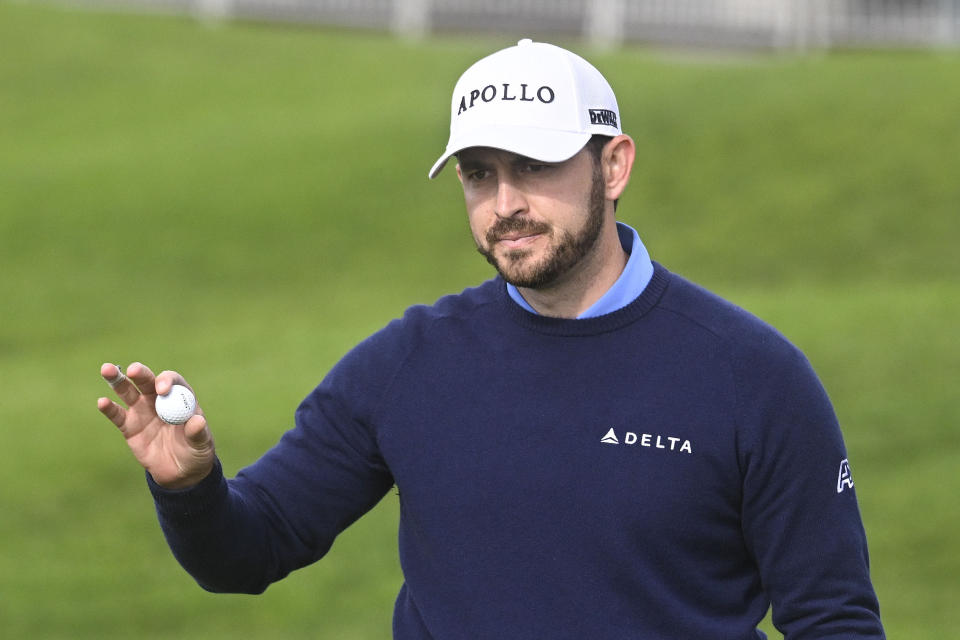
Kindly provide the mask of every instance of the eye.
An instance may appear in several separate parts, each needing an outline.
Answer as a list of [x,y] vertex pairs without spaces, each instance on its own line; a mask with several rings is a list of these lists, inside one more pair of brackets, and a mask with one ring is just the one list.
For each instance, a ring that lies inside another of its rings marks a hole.
[[468,172],[467,175],[468,180],[475,182],[481,181],[487,177],[488,173],[487,169],[475,169]]
[[524,166],[524,171],[528,173],[539,173],[544,171],[550,168],[550,165],[541,163],[529,163]]

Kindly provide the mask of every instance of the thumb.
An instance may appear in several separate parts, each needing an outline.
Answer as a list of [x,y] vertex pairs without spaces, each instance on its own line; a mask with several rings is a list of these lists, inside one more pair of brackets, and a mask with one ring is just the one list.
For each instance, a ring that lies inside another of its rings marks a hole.
[[184,435],[188,443],[196,450],[213,449],[213,444],[212,435],[208,427],[205,417],[200,414],[195,414],[183,425]]

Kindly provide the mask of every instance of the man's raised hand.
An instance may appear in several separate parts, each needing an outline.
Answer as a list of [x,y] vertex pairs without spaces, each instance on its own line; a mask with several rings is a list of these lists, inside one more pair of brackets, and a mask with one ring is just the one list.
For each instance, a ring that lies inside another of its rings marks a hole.
[[137,460],[160,486],[173,489],[190,487],[198,483],[209,474],[213,467],[215,455],[213,439],[200,406],[183,425],[171,425],[160,419],[156,413],[155,402],[158,394],[166,394],[174,383],[190,387],[181,375],[173,371],[165,371],[156,376],[149,368],[140,363],[130,364],[125,375],[118,365],[106,363],[101,366],[100,374],[113,389],[125,407],[106,397],[98,398],[98,409],[119,429]]

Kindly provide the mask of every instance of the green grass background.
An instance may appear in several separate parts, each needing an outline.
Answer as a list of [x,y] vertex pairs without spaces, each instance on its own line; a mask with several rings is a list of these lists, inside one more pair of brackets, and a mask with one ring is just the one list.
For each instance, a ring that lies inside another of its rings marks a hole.
[[[393,599],[401,582],[396,556],[397,499],[392,495],[338,540],[329,556],[256,597],[206,594],[175,564],[161,537],[141,472],[112,426],[96,412],[95,398],[108,392],[97,373],[102,361],[179,369],[197,388],[228,474],[251,462],[290,426],[295,405],[348,348],[414,303],[425,303],[489,277],[489,267],[474,253],[453,171],[430,183],[424,174],[445,144],[449,93],[462,68],[512,38],[438,38],[412,45],[379,34],[246,24],[209,25],[186,18],[105,14],[0,2],[0,486],[0,636],[6,638],[389,637]],[[636,49],[593,53],[572,42],[595,62],[618,91],[624,125],[638,142],[639,158],[619,216],[639,229],[654,258],[766,318],[806,351],[830,392],[845,431],[888,635],[905,640],[950,637],[960,625],[960,518],[957,511],[960,261],[954,248],[960,231],[960,57],[954,52],[850,52],[804,56],[677,56]]]

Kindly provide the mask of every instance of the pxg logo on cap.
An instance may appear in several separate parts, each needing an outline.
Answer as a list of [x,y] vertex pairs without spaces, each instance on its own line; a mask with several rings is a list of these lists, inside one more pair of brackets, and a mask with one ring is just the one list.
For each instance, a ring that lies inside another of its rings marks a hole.
[[429,177],[434,178],[442,169],[451,156],[468,147],[490,147],[504,150],[545,162],[562,162],[576,154],[594,134],[617,135],[621,133],[619,111],[614,93],[604,77],[586,60],[560,47],[524,39],[516,45],[492,54],[478,61],[465,71],[456,84],[451,103],[450,135],[445,152],[430,169]]

